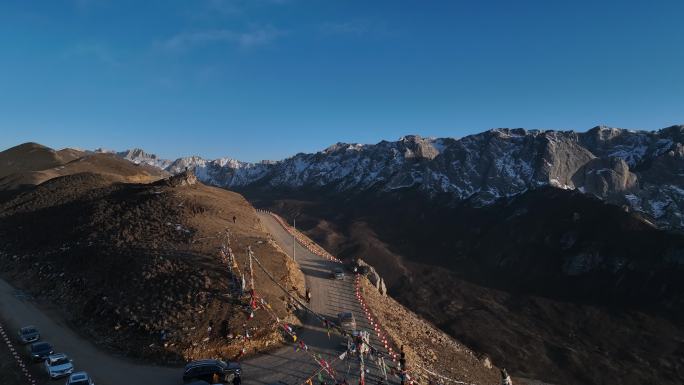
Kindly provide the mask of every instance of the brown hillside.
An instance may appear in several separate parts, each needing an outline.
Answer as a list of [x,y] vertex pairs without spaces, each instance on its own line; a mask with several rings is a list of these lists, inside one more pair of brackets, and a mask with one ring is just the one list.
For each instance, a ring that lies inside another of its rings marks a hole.
[[79,158],[83,156],[84,152],[80,150],[78,150],[71,148],[67,148],[57,151],[57,155],[62,159],[62,161],[66,163]]
[[[173,187],[170,183],[138,184],[111,183],[109,176],[90,173],[79,173],[51,179],[0,204],[0,274],[15,285],[31,292],[39,299],[66,309],[64,316],[93,340],[131,355],[172,362],[207,356],[233,357],[245,346],[250,351],[275,345],[281,337],[263,310],[249,321],[244,300],[235,296],[231,289],[229,275],[217,252],[228,236],[241,268],[246,267],[246,248],[250,245],[268,269],[277,272],[283,286],[303,288],[301,275],[263,230],[254,209],[239,194],[198,184]],[[278,288],[260,271],[255,271],[257,286],[283,320],[291,318]],[[241,337],[247,328],[253,337],[247,345]],[[107,167],[108,157],[97,157],[91,164],[102,161]],[[211,333],[207,332],[209,324],[214,326]]]
[[69,148],[57,151],[36,143],[26,143],[0,152],[0,190],[14,190],[39,184],[56,177],[85,172],[100,174],[112,182],[121,182],[144,183],[160,179],[168,174],[155,168],[145,165],[138,165],[110,154],[91,154]]
[[48,147],[33,142],[29,142],[8,149],[4,151],[0,152],[0,178],[11,174],[43,170],[60,166],[69,161],[74,159],[74,153],[64,152],[58,152]]

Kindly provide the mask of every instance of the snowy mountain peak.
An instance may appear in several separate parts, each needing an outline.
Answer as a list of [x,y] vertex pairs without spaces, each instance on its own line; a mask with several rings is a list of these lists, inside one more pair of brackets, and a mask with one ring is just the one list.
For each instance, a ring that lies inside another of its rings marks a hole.
[[497,128],[487,131],[498,137],[504,138],[517,137],[524,137],[530,135],[534,136],[538,135],[542,132],[538,130],[527,130],[523,128]]
[[588,131],[587,134],[595,136],[599,139],[604,141],[611,140],[620,136],[624,133],[634,133],[630,131],[623,129],[601,125],[593,128]]
[[160,159],[139,149],[121,152],[117,155],[135,162],[151,164],[175,174],[191,168],[203,182],[219,186],[239,189],[251,186],[270,190],[308,188],[350,194],[371,190],[380,193],[410,188],[416,189],[429,196],[444,194],[451,196],[454,202],[467,200],[473,204],[484,205],[543,186],[574,189],[641,212],[661,226],[684,228],[684,156],[680,156],[684,147],[684,126],[673,126],[657,131],[635,131],[599,126],[585,132],[499,128],[461,138],[425,138],[418,135],[407,135],[394,142],[382,141],[376,144],[337,143],[317,153],[300,153],[284,160],[250,163],[228,158],[209,160],[196,156],[181,158],[172,161]]
[[430,139],[425,139],[419,135],[407,135],[400,138],[399,137],[399,142],[410,143],[420,143]]
[[131,159],[138,158],[149,158],[156,159],[157,157],[156,155],[147,153],[142,149],[138,148],[135,148],[124,151],[122,154],[123,156]]
[[351,149],[358,149],[359,144],[351,144],[342,142],[338,142],[326,148],[322,151],[321,152],[325,154],[330,154],[335,153],[341,151],[345,151]]
[[162,169],[166,169],[171,163],[171,161],[163,159],[158,158],[155,154],[151,154],[146,152],[142,149],[138,148],[130,149],[116,153],[116,155],[137,164],[144,164],[148,165]]

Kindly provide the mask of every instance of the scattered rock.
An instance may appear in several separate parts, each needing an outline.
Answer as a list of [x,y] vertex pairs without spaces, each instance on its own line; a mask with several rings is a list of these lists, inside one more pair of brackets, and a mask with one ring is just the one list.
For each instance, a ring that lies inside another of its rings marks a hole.
[[175,175],[166,179],[165,182],[168,186],[174,187],[185,186],[191,186],[197,184],[197,178],[193,170],[188,168],[185,171]]
[[485,355],[484,354],[481,358],[481,361],[484,367],[488,369],[492,369],[493,366],[491,360],[489,356]]

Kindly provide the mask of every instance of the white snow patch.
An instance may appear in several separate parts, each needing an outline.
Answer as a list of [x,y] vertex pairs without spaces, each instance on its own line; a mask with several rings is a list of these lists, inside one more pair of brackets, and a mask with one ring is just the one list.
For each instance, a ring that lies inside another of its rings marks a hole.
[[658,218],[662,217],[665,213],[665,210],[670,203],[669,201],[649,201],[649,204],[651,208],[651,214],[652,214],[654,218]]

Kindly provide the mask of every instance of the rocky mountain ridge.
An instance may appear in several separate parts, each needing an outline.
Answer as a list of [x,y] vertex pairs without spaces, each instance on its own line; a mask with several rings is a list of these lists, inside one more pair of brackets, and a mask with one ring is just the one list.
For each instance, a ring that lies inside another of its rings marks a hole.
[[681,213],[684,206],[684,126],[678,125],[655,131],[637,131],[599,126],[585,132],[512,129],[494,129],[461,138],[425,138],[415,135],[402,137],[397,142],[383,141],[376,144],[338,143],[316,153],[300,153],[281,161],[252,163],[226,158],[207,160],[197,156],[181,158],[174,161],[164,160],[138,149],[116,153],[136,163],[150,164],[173,173],[193,168],[199,179],[206,183],[236,189],[276,189],[295,190],[305,188],[335,193],[388,192],[408,188],[416,188],[429,196],[447,196],[453,203],[467,201],[476,206],[489,205],[501,198],[513,196],[543,186],[577,190],[639,213],[647,220],[662,228],[684,229],[684,219]]

